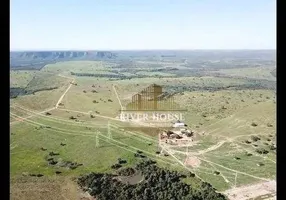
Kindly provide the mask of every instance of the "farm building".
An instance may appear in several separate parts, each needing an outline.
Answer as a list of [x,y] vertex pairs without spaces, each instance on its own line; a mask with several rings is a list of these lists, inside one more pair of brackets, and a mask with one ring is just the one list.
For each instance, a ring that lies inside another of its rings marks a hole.
[[180,127],[184,127],[187,125],[185,123],[178,121],[174,123],[172,127],[175,128]]

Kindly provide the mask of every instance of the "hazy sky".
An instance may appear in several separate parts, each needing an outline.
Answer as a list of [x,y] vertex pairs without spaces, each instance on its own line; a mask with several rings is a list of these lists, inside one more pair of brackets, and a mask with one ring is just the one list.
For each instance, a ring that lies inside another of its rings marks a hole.
[[72,50],[107,50],[130,49],[276,49],[276,0],[270,0],[148,0],[10,0],[10,44],[11,50],[49,50],[53,49]]

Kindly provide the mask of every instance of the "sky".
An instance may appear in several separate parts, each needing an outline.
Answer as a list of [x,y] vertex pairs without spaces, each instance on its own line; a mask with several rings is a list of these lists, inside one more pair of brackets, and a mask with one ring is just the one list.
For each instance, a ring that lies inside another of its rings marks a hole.
[[148,0],[32,0],[10,0],[10,50],[141,50],[164,49],[276,49],[276,0],[270,0]]

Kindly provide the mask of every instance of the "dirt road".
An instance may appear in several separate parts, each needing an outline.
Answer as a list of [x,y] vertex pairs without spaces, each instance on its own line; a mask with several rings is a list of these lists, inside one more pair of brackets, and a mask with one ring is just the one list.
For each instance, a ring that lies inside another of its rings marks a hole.
[[276,196],[276,182],[277,181],[273,180],[272,181],[246,186],[235,188],[225,191],[224,194],[231,200],[245,200],[253,198],[260,197],[261,199],[265,197]]
[[113,88],[119,103],[121,107],[121,110],[123,110],[123,107],[121,101],[119,97],[116,89],[114,85],[113,84]]
[[74,79],[70,84],[69,86],[59,99],[56,105],[56,107],[57,109],[59,105],[66,94],[69,90],[73,84]]

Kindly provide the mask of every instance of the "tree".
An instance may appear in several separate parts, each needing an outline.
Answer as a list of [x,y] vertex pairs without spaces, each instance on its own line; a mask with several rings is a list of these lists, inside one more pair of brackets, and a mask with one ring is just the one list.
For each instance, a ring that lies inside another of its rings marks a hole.
[[256,152],[260,154],[267,154],[270,152],[268,151],[267,150],[263,148],[258,148],[260,149],[256,149]]
[[257,136],[251,136],[251,139],[255,142],[261,139]]
[[253,122],[252,122],[251,126],[256,127],[257,125],[257,123]]

